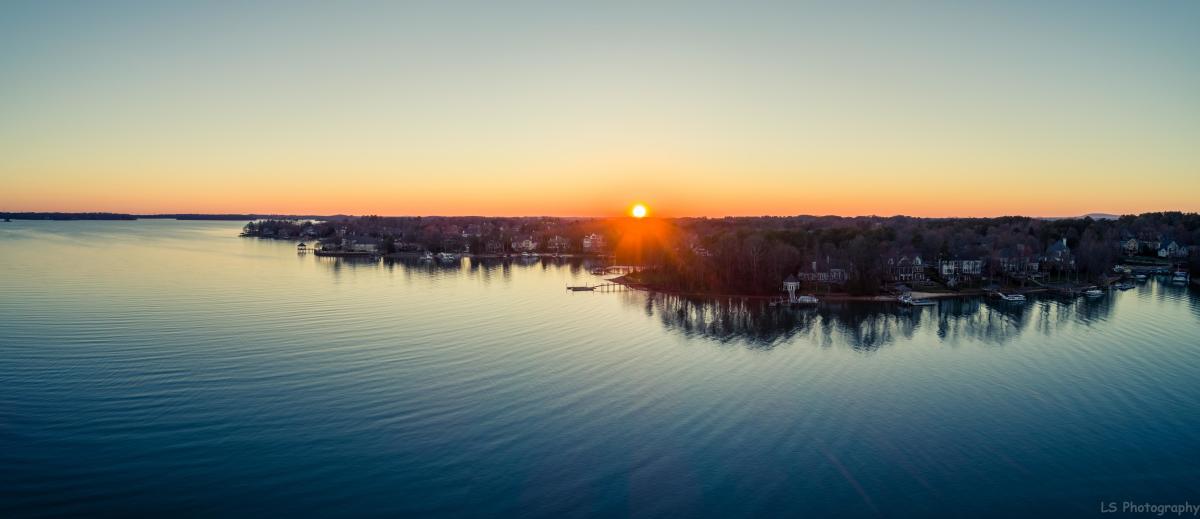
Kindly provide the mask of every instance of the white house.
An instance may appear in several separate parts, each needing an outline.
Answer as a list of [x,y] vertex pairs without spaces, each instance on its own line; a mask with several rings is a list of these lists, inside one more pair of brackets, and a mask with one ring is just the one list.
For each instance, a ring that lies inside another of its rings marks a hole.
[[537,250],[538,243],[530,236],[521,236],[513,239],[511,243],[511,246],[514,251],[524,251],[531,252]]
[[1164,243],[1158,251],[1158,256],[1162,258],[1179,258],[1188,256],[1188,247],[1178,244],[1175,240],[1164,242]]
[[979,259],[971,260],[964,260],[956,259],[954,260],[943,260],[939,261],[939,267],[938,271],[949,286],[955,286],[969,280],[976,279],[981,276],[982,272],[983,261]]
[[939,270],[943,277],[948,277],[958,275],[964,275],[977,276],[982,274],[982,260],[959,260],[943,260],[939,262]]
[[925,264],[922,258],[918,254],[911,257],[904,255],[897,257],[888,258],[888,266],[890,278],[895,281],[906,281],[921,282],[926,281]]
[[595,233],[593,233],[583,238],[583,249],[588,252],[598,252],[604,250],[606,245],[603,237]]
[[556,235],[547,241],[547,248],[555,252],[566,252],[569,248],[569,239]]

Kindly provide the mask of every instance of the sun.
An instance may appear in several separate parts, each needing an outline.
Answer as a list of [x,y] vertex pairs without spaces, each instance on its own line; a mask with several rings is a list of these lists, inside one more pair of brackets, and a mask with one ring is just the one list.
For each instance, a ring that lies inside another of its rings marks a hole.
[[647,214],[647,208],[642,204],[637,204],[632,207],[631,211],[631,215],[635,218],[644,218]]

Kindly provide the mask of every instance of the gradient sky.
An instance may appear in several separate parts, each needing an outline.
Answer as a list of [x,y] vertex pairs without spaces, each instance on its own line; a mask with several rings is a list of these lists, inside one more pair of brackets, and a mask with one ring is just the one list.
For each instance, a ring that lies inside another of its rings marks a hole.
[[644,200],[657,215],[853,214],[968,215],[1073,215],[1096,211],[1200,210],[1200,2],[898,2],[762,3],[740,2],[279,2],[36,2],[0,3],[0,210],[29,211],[364,213],[386,214],[607,215]]

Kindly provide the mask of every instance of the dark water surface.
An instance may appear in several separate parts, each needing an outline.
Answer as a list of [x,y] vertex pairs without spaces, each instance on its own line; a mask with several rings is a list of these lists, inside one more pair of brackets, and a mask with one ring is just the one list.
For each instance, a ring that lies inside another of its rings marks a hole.
[[596,280],[583,264],[563,261],[359,262],[297,255],[291,242],[237,238],[241,222],[13,222],[0,225],[0,516],[103,515],[647,516],[858,515],[1096,515],[1102,501],[1200,502],[1200,296],[1159,279],[1095,300],[1040,299],[1018,306],[981,301],[943,301],[937,308],[903,309],[890,305],[826,305],[814,310],[774,310],[735,301],[703,302],[643,293],[567,293],[564,284]]

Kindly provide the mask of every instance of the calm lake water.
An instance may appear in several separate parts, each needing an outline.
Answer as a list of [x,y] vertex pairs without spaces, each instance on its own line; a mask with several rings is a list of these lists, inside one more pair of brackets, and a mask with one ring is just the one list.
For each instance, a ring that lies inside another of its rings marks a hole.
[[963,299],[921,309],[862,304],[782,311],[734,301],[704,302],[644,293],[568,293],[565,284],[596,281],[584,263],[564,261],[358,262],[296,254],[293,242],[237,238],[242,222],[22,222],[0,225],[0,516],[101,515],[649,516],[860,515],[1096,515],[1102,502],[1200,503],[1200,296],[1157,279],[1095,300],[1037,299],[1022,306]]

